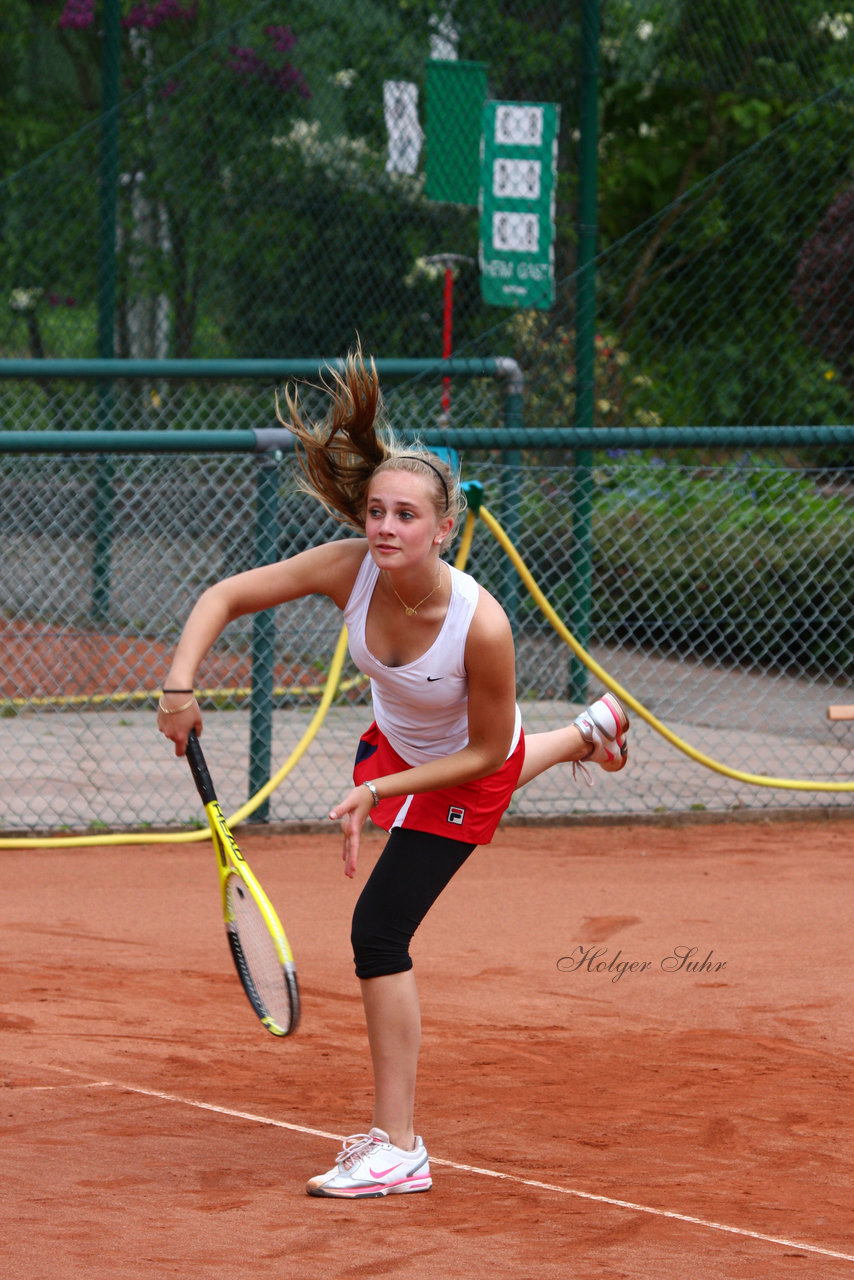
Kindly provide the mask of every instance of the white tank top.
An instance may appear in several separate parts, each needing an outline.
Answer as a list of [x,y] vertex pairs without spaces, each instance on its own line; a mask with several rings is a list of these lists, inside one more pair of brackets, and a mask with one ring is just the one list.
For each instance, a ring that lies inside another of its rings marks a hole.
[[[479,595],[478,585],[472,577],[448,564],[451,576],[451,595],[446,616],[437,638],[425,653],[409,664],[388,668],[371,653],[365,641],[366,616],[380,570],[368,553],[362,563],[344,611],[350,654],[358,669],[370,678],[375,721],[395,751],[410,765],[425,763],[462,749],[468,743],[468,678],[465,666],[465,644]],[[512,751],[518,741],[521,719],[518,706]]]

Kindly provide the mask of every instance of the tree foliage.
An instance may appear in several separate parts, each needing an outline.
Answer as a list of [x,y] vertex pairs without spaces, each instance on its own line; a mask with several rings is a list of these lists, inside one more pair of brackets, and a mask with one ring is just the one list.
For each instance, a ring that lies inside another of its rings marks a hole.
[[[566,380],[565,341],[574,334],[581,5],[503,0],[445,6],[432,0],[258,0],[122,0],[120,171],[118,202],[116,351],[136,355],[294,355],[341,351],[356,337],[381,354],[434,354],[441,349],[442,289],[423,261],[443,251],[478,257],[478,209],[425,200],[422,177],[387,173],[382,84],[390,79],[414,82],[423,96],[426,59],[438,34],[464,59],[486,64],[491,98],[561,103],[556,268],[559,302],[525,357],[543,378]],[[854,163],[851,74],[854,20],[805,0],[608,0],[599,7],[599,329],[631,362],[616,395],[597,364],[597,400],[612,406],[603,420],[720,421],[822,420],[849,412],[840,336],[807,315],[802,293],[788,291],[800,254]],[[95,331],[101,38],[97,0],[5,0],[0,21],[2,181],[0,189],[0,270],[9,306],[0,310],[0,346],[6,352],[91,354]],[[512,316],[481,304],[476,265],[460,270],[455,288],[454,349],[515,350],[520,329]],[[539,400],[560,416],[575,393]],[[839,381],[824,378],[830,358],[839,365]]]

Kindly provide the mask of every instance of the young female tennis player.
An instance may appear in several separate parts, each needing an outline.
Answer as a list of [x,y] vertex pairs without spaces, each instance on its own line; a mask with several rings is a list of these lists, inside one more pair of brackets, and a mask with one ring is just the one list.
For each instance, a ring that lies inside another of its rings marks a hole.
[[370,1131],[348,1137],[331,1170],[309,1180],[306,1191],[313,1196],[356,1198],[428,1190],[432,1185],[426,1148],[414,1128],[414,1098],[421,1029],[418,999],[408,944],[426,913],[477,844],[489,843],[515,789],[558,762],[593,762],[612,772],[626,764],[628,717],[614,696],[608,693],[564,728],[524,737],[515,696],[515,654],[509,621],[497,601],[471,578],[440,559],[465,503],[455,476],[442,459],[421,449],[397,446],[383,419],[377,374],[357,352],[334,379],[330,412],[323,425],[304,422],[297,394],[286,396],[307,491],[360,536],[316,546],[281,562],[238,574],[207,588],[190,613],[165,683],[157,725],[183,755],[191,728],[201,731],[201,713],[191,693],[199,663],[230,619],[312,594],[326,595],[344,612],[353,662],[371,679],[374,721],[357,746],[353,782],[329,815],[342,827],[345,875],[355,876],[362,830],[368,816],[390,836],[355,906],[351,937],[366,1019],[376,1101]]

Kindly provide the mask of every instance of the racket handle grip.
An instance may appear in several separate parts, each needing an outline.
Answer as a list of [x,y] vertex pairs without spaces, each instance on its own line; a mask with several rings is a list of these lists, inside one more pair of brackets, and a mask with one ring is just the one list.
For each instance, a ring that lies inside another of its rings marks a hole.
[[186,755],[194,781],[204,806],[216,800],[216,794],[208,768],[195,729],[189,732],[186,750]]

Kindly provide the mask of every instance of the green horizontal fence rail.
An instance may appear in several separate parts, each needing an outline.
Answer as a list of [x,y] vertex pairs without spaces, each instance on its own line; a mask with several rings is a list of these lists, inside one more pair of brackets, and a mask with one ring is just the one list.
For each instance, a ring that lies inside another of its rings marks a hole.
[[287,429],[263,428],[259,429],[211,430],[130,430],[14,431],[0,432],[0,454],[38,454],[65,453],[98,454],[223,453],[227,454],[256,453],[289,447],[294,438]]
[[[278,380],[316,376],[326,369],[344,369],[343,358],[303,359],[263,359],[82,359],[46,358],[37,360],[0,358],[0,378],[65,378],[102,379],[109,378],[206,379],[258,379],[267,377]],[[380,377],[397,378],[433,375],[463,377],[495,377],[513,379],[521,373],[516,361],[510,357],[476,358],[416,359],[394,358],[374,360]]]
[[[422,442],[433,447],[447,446],[475,450],[564,450],[585,449],[649,451],[654,449],[669,450],[813,447],[854,444],[854,426],[802,426],[779,427],[757,426],[731,427],[584,428],[464,427],[423,428],[418,434]],[[266,428],[255,430],[155,430],[147,431],[123,430],[119,433],[95,431],[0,432],[0,454],[99,453],[247,453],[289,447],[290,433],[285,429]]]

